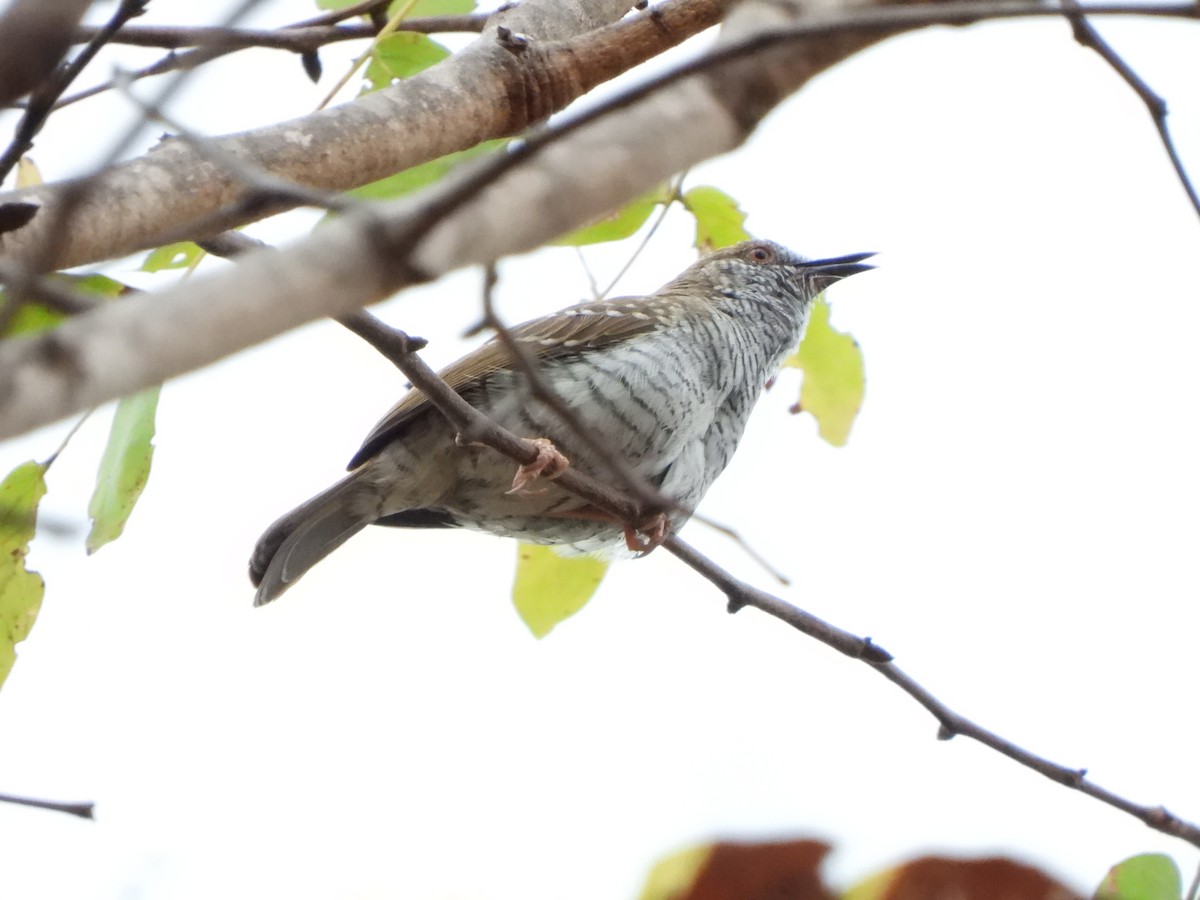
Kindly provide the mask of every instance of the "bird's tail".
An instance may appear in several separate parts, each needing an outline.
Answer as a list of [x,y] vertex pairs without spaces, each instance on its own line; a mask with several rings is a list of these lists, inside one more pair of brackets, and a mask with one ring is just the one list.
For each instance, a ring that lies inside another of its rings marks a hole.
[[364,495],[363,470],[360,469],[280,518],[266,530],[256,545],[249,564],[250,579],[257,588],[255,607],[271,602],[294,584],[303,574],[374,520],[375,516],[368,511],[371,506]]

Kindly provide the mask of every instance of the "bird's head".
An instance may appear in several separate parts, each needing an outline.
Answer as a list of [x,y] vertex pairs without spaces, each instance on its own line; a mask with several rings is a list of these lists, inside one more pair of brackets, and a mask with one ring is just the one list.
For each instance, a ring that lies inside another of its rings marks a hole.
[[862,261],[875,254],[861,253],[832,258],[809,260],[773,241],[751,240],[720,249],[700,259],[680,276],[680,281],[698,282],[711,289],[718,295],[736,299],[752,295],[766,299],[789,298],[804,309],[820,293],[836,281],[873,268]]

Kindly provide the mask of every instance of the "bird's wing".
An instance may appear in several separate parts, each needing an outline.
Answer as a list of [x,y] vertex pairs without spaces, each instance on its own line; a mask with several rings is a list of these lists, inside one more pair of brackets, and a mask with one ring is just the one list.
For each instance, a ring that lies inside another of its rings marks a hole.
[[[649,298],[615,298],[610,300],[582,303],[509,329],[510,334],[525,345],[535,360],[546,361],[609,345],[671,322],[671,312],[667,307],[648,302]],[[410,422],[432,408],[428,400],[418,389],[411,389],[370,432],[348,466],[351,471],[376,455],[384,446],[402,435]],[[497,336],[437,374],[460,395],[495,372],[513,365],[512,356]]]

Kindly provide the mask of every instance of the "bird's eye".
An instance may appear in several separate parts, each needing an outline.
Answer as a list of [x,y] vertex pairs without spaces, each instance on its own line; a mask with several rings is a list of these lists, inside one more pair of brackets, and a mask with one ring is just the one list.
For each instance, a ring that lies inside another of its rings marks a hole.
[[762,245],[755,245],[748,250],[745,255],[748,260],[757,263],[769,263],[775,261],[775,253],[770,247]]

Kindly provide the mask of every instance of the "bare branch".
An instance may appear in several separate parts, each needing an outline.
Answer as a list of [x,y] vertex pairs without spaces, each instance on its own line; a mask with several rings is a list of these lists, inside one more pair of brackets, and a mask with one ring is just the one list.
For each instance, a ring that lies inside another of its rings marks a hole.
[[[228,52],[255,47],[303,52],[341,41],[368,39],[375,36],[378,30],[370,21],[343,25],[296,25],[273,29],[248,29],[188,26],[126,26],[112,38],[111,43],[172,49],[200,47]],[[397,25],[397,30],[426,34],[449,33],[480,33],[491,14],[469,14],[471,15],[429,17],[404,20]],[[80,37],[90,36],[96,29],[82,28],[77,32]]]
[[0,802],[68,813],[89,820],[94,819],[94,803],[90,802],[74,803],[67,803],[29,798],[5,794],[0,794]]
[[[528,250],[642,193],[695,161],[736,146],[755,124],[739,101],[751,87],[773,101],[831,62],[831,45],[846,53],[912,21],[965,21],[985,15],[1063,14],[1028,4],[958,4],[858,11],[848,15],[759,32],[713,52],[530,139],[513,151],[491,157],[462,175],[449,178],[419,195],[344,216],[292,247],[267,254],[248,254],[235,269],[192,280],[152,298],[131,298],[68,322],[50,334],[0,345],[0,436],[12,435],[191,370],[317,317],[342,317],[405,286],[427,281],[450,270]],[[1195,5],[1179,3],[1154,7],[1106,6],[1107,11],[1152,10],[1156,15],[1197,16]],[[831,40],[830,35],[848,31],[856,37]],[[819,57],[801,65],[812,47]],[[538,216],[520,214],[538,208]]]
[[1166,101],[1151,89],[1130,65],[1106,42],[1086,19],[1077,0],[1061,0],[1072,27],[1075,38],[1082,46],[1090,48],[1100,55],[1141,99],[1151,117],[1179,181],[1196,212],[1200,216],[1200,198],[1178,154],[1167,124],[1168,111]]
[[[892,655],[868,638],[859,637],[738,579],[673,534],[668,536],[661,545],[721,590],[727,598],[730,614],[752,606],[847,656],[869,665],[924,707],[939,723],[938,739],[947,740],[960,735],[976,741],[1059,784],[1072,788],[1134,817],[1154,829],[1200,847],[1200,826],[1179,818],[1160,806],[1142,806],[1088,780],[1086,770],[1063,766],[1031,752],[950,709],[925,688],[894,664]],[[414,354],[387,355],[458,430],[465,442],[485,444],[523,465],[537,457],[533,442],[522,439],[471,407]],[[632,526],[644,520],[646,509],[619,492],[571,467],[555,478],[558,485]],[[395,332],[393,350],[409,340],[402,332]],[[376,319],[372,328],[387,329]]]
[[[513,357],[514,369],[524,375],[531,396],[547,406],[576,438],[596,455],[618,482],[638,503],[641,512],[640,523],[659,513],[679,508],[677,503],[664,495],[634,471],[627,461],[581,421],[578,416],[546,382],[540,373],[538,363],[525,345],[516,339],[496,314],[491,289],[484,291],[484,323],[495,331],[498,339]],[[689,516],[692,510],[684,510]]]
[[[240,50],[257,47],[287,50],[304,54],[330,44],[351,40],[372,38],[378,33],[379,27],[370,22],[337,26],[309,22],[274,30],[215,28],[126,27],[114,37],[112,43],[166,47],[198,47],[185,53],[172,52],[158,61],[131,73],[131,79],[138,80],[178,70],[191,69]],[[485,26],[490,14],[474,14],[461,16],[431,17],[406,20],[397,25],[397,30],[428,34],[457,32],[478,34]],[[62,99],[55,106],[56,110],[115,88],[115,81],[110,80]],[[343,19],[347,10],[337,10]],[[372,5],[380,5],[379,0],[372,0]]]
[[[281,179],[319,190],[347,190],[491,138],[511,135],[557,111],[588,90],[717,22],[730,0],[669,0],[655,11],[606,25],[626,11],[624,0],[569,5],[546,0],[530,0],[493,18],[493,27],[461,53],[397,85],[304,118],[213,140],[221,149]],[[72,212],[70,229],[45,266],[67,268],[156,246],[167,231],[177,231],[205,219],[204,237],[292,207],[285,202],[250,208],[234,206],[246,190],[240,180],[182,144],[169,143],[134,161],[109,168],[87,180],[89,197]],[[44,211],[25,227],[0,235],[0,254],[31,263],[46,252],[46,221],[73,186],[43,185],[1,197],[39,203]],[[540,39],[518,59],[495,44],[495,27],[501,18],[513,29]]]

